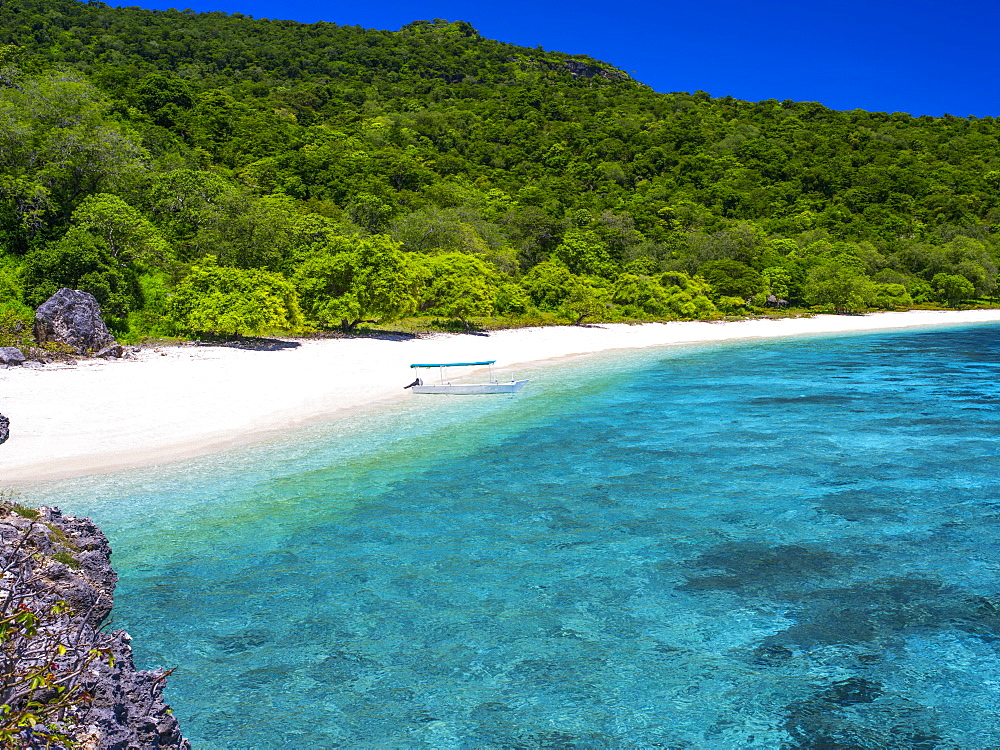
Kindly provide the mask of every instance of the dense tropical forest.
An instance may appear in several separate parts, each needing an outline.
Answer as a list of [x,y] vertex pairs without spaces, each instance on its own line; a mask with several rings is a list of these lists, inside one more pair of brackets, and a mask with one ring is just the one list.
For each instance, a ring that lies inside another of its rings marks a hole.
[[1000,244],[1000,126],[996,119],[830,110],[815,102],[749,102],[694,93],[659,94],[600,60],[485,40],[467,22],[415,21],[395,32],[252,18],[236,14],[142,10],[74,0],[0,0],[0,309],[8,328],[63,285],[97,296],[113,330],[126,341],[155,336],[344,329],[409,319],[440,326],[705,318],[752,314],[781,306],[841,312],[995,302]]

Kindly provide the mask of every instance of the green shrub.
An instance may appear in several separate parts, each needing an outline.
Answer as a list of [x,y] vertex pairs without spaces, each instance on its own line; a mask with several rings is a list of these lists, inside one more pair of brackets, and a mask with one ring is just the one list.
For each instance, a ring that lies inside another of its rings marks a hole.
[[255,335],[276,330],[299,331],[303,323],[294,286],[282,274],[256,269],[243,269],[219,266],[213,256],[207,256],[200,265],[193,266],[188,274],[178,285],[170,299],[168,307],[171,320],[185,331],[229,335]]

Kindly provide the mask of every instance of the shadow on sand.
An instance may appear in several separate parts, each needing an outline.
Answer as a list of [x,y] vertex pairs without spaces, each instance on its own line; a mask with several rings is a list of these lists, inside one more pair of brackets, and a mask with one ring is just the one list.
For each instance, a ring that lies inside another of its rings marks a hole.
[[434,330],[416,333],[364,328],[350,333],[345,333],[336,331],[325,333],[318,338],[366,338],[391,341],[409,341],[428,337],[437,333],[442,333],[488,337],[490,333],[486,331],[476,330],[467,331],[463,328],[454,330],[446,329],[438,331]]
[[[279,351],[298,348],[302,345],[302,339],[284,339],[265,337],[239,337],[228,339],[211,339],[192,342],[193,345],[201,347],[223,347],[257,351]],[[366,328],[349,333],[334,331],[315,336],[310,340],[339,339],[372,339],[388,341],[408,341],[424,338],[426,334]],[[465,331],[464,329],[446,332],[462,335],[488,337],[489,332],[476,330]]]
[[198,347],[224,347],[258,351],[278,351],[297,348],[302,345],[299,341],[260,337],[251,337],[245,338],[241,337],[233,340],[203,341],[193,342]]

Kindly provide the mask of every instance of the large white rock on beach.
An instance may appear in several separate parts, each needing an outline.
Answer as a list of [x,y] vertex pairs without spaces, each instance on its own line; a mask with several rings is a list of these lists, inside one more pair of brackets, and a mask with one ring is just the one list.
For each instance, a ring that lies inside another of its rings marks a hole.
[[62,288],[36,310],[34,325],[34,337],[39,344],[54,342],[61,343],[70,347],[78,354],[99,351],[117,343],[102,320],[100,305],[92,294],[84,291]]

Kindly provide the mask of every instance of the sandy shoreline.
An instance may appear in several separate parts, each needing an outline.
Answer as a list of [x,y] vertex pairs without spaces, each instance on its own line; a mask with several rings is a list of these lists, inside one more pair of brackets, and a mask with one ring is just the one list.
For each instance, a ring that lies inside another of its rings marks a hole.
[[401,388],[412,379],[409,363],[496,359],[499,368],[602,351],[683,344],[1000,321],[1000,310],[926,311],[717,323],[679,322],[632,325],[616,324],[590,328],[556,327],[499,331],[486,336],[438,335],[414,340],[352,339],[305,340],[292,347],[267,352],[221,347],[182,346],[143,351],[136,361],[83,363],[73,368],[0,369],[0,412],[11,419],[11,438],[0,447],[0,489],[23,482],[101,472],[170,461],[209,452],[318,419],[332,418],[371,404],[412,396]]

